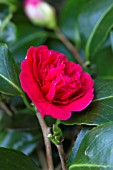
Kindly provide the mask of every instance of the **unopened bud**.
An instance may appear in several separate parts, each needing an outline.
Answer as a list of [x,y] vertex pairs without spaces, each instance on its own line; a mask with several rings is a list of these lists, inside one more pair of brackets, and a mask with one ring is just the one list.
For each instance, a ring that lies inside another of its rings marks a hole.
[[56,19],[55,10],[52,6],[45,2],[41,0],[25,0],[24,2],[24,6],[25,12],[28,17],[31,21],[32,22],[37,25],[44,26],[50,29],[55,29],[56,27]]

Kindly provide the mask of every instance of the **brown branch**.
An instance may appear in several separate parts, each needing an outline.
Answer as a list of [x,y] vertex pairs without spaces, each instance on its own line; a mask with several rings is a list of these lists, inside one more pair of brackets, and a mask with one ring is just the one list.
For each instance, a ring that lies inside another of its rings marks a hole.
[[[65,156],[66,160],[69,156],[70,154],[70,150],[71,151],[75,141],[78,135],[82,128],[82,125],[77,125],[77,128],[73,134],[74,134],[72,140],[71,144],[68,150],[68,151]],[[61,164],[60,164],[54,169],[57,170],[61,170]]]
[[59,163],[55,169],[56,170],[61,170],[61,163]]
[[61,162],[62,170],[68,170],[66,164],[65,156],[64,152],[63,145],[56,145],[56,147],[57,147],[60,158]]
[[13,115],[13,114],[4,102],[0,101],[0,107],[8,116],[12,117]]
[[38,151],[37,151],[39,159],[41,166],[42,170],[47,170],[47,164],[45,155],[42,149],[43,148],[38,148]]
[[58,37],[69,50],[71,52],[75,58],[79,63],[80,64],[84,67],[86,67],[86,65],[85,65],[83,60],[78,51],[73,45],[66,37],[63,33],[62,35],[62,31],[61,33],[60,29],[56,29],[55,32]]
[[47,136],[48,136],[49,133],[50,135],[50,130],[47,126],[44,120],[39,112],[37,112],[36,115],[39,121],[42,131],[44,139],[45,146],[47,159],[48,166],[48,170],[54,170],[53,161],[52,156],[52,152],[51,145],[50,141]]

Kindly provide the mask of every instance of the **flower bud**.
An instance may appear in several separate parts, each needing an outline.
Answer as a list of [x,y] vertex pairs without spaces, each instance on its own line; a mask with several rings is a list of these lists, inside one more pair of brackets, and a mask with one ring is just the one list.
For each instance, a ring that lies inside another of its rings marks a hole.
[[56,27],[56,20],[55,9],[47,3],[41,0],[25,0],[24,2],[24,6],[25,12],[28,17],[34,24],[44,26],[50,29],[55,29]]

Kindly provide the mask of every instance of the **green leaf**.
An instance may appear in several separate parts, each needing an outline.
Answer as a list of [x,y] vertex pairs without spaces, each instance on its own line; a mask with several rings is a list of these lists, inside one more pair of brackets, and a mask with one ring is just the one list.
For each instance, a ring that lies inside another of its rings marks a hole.
[[89,129],[85,127],[80,131],[80,133],[78,135],[73,147],[70,154],[68,159],[67,162],[67,166],[69,167],[71,165],[75,158],[80,145],[83,139],[89,131]]
[[0,109],[0,131],[6,128],[10,127],[11,123],[11,118],[7,115]]
[[113,53],[113,31],[111,31],[110,34],[110,38],[112,50]]
[[9,1],[5,0],[0,0],[0,3],[3,4],[11,5],[12,4],[16,4],[17,0],[7,0]]
[[104,124],[92,129],[85,137],[82,142],[80,146],[76,156],[73,163],[72,164],[69,169],[70,170],[76,170],[74,169],[81,170],[85,170],[89,169],[94,170],[112,170],[113,168],[113,137],[112,132],[113,126],[113,122],[108,123]]
[[[92,1],[87,1],[87,2],[84,6],[84,7],[80,13],[79,14],[78,18],[78,22],[80,34],[80,36],[82,40],[82,47],[85,47],[86,45],[86,43],[92,33],[93,29],[98,26],[95,25],[98,25],[100,23],[101,19],[105,17],[104,16],[108,9],[112,7],[113,1],[111,0],[106,0],[108,1],[104,0],[100,1],[96,0],[90,0]],[[102,30],[100,30],[100,28],[95,31],[99,31],[99,33],[103,33],[104,35],[105,31],[104,30],[109,27],[105,24],[104,25],[102,28]],[[102,40],[98,36],[99,40],[99,45],[100,43],[102,41],[103,41],[103,37],[102,36]],[[96,45],[98,46],[98,42]],[[111,15],[110,18],[111,20]],[[104,21],[103,19],[102,21]],[[109,22],[108,20],[107,22]],[[105,35],[104,36],[105,38]]]
[[11,126],[10,127],[11,129],[22,130],[33,130],[31,131],[36,130],[37,132],[38,128],[39,128],[37,119],[35,114],[30,111],[31,110],[26,109],[24,110],[20,110],[22,111],[17,112],[17,114],[13,117]]
[[17,27],[17,38],[15,42],[9,45],[11,46],[9,47],[15,59],[15,61],[19,63],[20,64],[25,58],[27,51],[28,50],[30,46],[36,46],[36,47],[44,43],[46,39],[48,36],[47,32],[42,29],[42,28],[32,25],[25,15],[22,8],[20,8],[20,9],[16,14],[13,19],[15,24]]
[[[72,40],[78,44],[76,45],[79,45],[81,41],[83,47],[87,46],[86,45],[87,40],[89,37],[96,23],[98,23],[99,19],[104,15],[105,11],[109,9],[113,3],[113,1],[111,0],[106,1],[106,0],[101,1],[95,0],[89,1],[91,0],[69,0],[71,1],[67,1],[67,2],[62,10],[61,14],[60,23],[61,28],[65,35]],[[101,39],[99,39],[99,44],[101,41]],[[106,26],[107,29],[109,27],[107,26]],[[111,14],[110,18],[112,16]],[[108,20],[107,22],[109,22]],[[105,30],[105,26],[104,28]]]
[[9,44],[15,41],[16,39],[16,26],[11,22],[9,22],[5,29],[3,31],[0,35],[0,40],[1,42]]
[[10,48],[14,56],[16,61],[19,63],[21,63],[25,58],[27,51],[28,50],[30,46],[34,46],[36,47],[42,44],[43,44],[43,43],[45,40],[47,36],[47,33],[43,31],[35,32],[34,31],[31,33],[26,34],[28,35],[19,36],[21,37],[17,38],[16,42],[13,44],[11,44],[12,47]]
[[20,86],[18,72],[16,64],[11,54],[8,50],[8,49],[7,45],[3,44],[0,44],[0,92],[11,95],[21,95],[22,91],[21,92]]
[[77,18],[79,14],[85,5],[89,0],[69,0],[69,2],[68,0],[62,10],[60,20],[60,25],[63,32],[66,36],[75,42],[75,39],[76,41],[79,45],[80,41],[79,32],[78,27]]
[[95,97],[92,103],[84,110],[80,112],[73,112],[71,118],[69,120],[65,121],[59,121],[63,124],[68,125],[79,124],[94,125],[98,125],[107,122],[113,121],[113,79],[99,79],[95,81]]
[[[3,129],[7,129],[19,131],[38,131],[39,127],[39,125],[35,114],[29,110],[27,109],[22,110],[22,108],[20,111],[16,112],[16,114],[15,115],[11,117],[11,116],[6,115],[6,113],[1,110],[0,111],[0,131],[5,130]],[[47,118],[46,119],[47,121]],[[52,122],[51,123],[52,125]]]
[[86,55],[89,59],[89,56],[92,54],[90,53],[95,53],[101,45],[106,39],[108,35],[108,34],[113,26],[113,18],[112,20],[113,12],[113,3],[112,3],[109,8],[105,11],[96,24],[93,29],[87,41],[85,52],[86,52]]
[[4,4],[9,6],[9,9],[12,11],[10,12],[15,12],[17,8],[17,0],[0,0],[0,4]]
[[[4,29],[6,29],[8,26],[13,15],[11,14],[13,13],[5,12],[2,10],[2,12],[0,14],[0,23],[1,21],[0,30],[0,40],[2,38]],[[6,11],[7,11],[7,10],[6,9]]]
[[92,57],[92,63],[95,64],[96,68],[95,67],[96,71],[95,69],[96,73],[96,76],[100,77],[104,77],[108,78],[112,77],[113,79],[113,63],[112,65],[113,61],[113,53],[111,48],[110,39],[108,39],[104,44],[100,50]]
[[0,148],[0,169],[3,170],[37,170],[39,169],[35,164],[29,157],[18,151],[10,149],[2,148]]
[[37,147],[38,137],[37,135],[33,135],[32,133],[19,131],[18,130],[14,131],[16,130],[5,130],[3,131],[4,130],[0,131],[0,146],[2,147],[9,148],[13,149],[18,150],[28,155],[29,154]]

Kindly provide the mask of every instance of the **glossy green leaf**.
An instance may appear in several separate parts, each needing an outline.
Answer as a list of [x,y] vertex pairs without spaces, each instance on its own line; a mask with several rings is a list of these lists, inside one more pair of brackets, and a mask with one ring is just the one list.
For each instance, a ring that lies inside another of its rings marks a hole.
[[11,129],[24,130],[36,130],[36,132],[39,128],[39,125],[35,114],[30,111],[29,112],[27,108],[26,110],[22,110],[18,112],[17,113],[14,117],[13,117],[11,126],[10,127]]
[[33,135],[32,133],[19,131],[17,130],[3,130],[1,131],[0,132],[0,147],[10,148],[13,149],[18,150],[28,155],[29,154],[36,148],[38,143],[37,144],[38,140],[38,135]]
[[35,32],[30,33],[32,34],[29,33],[26,35],[21,36],[23,37],[19,37],[15,43],[15,45],[12,44],[11,50],[14,56],[16,61],[19,63],[23,62],[21,61],[24,60],[28,49],[31,47],[29,46],[33,46],[37,47],[42,44],[45,40],[47,36],[46,32],[41,31],[37,32],[39,31]]
[[105,41],[107,37],[109,32],[113,26],[113,18],[112,20],[113,12],[113,2],[111,5],[103,14],[94,27],[87,41],[85,52],[86,52],[86,56],[88,57],[92,54],[90,53],[95,53],[103,42]]
[[82,142],[80,146],[76,156],[74,160],[69,169],[70,170],[88,170],[86,169],[95,170],[112,170],[113,168],[113,137],[112,132],[113,126],[113,122],[108,123],[104,124],[92,129],[85,137]]
[[113,53],[110,42],[110,39],[108,39],[104,44],[100,50],[92,57],[92,62],[95,66],[96,77],[102,77],[111,78],[109,77],[113,78]]
[[[12,17],[12,13],[5,12],[3,9],[0,9],[0,42],[1,40],[1,39],[3,35],[2,36],[4,29],[6,29],[6,28],[9,24]],[[0,7],[1,7],[1,6],[0,5]],[[6,11],[7,11],[7,10],[6,9]]]
[[89,129],[85,127],[83,128],[82,129],[78,135],[73,147],[67,161],[67,166],[69,167],[71,165],[75,158],[78,151],[80,145],[82,141],[85,136],[89,131]]
[[110,38],[112,50],[113,53],[113,31],[111,31],[110,34]]
[[0,130],[7,129],[21,131],[38,131],[39,127],[38,121],[37,120],[36,115],[29,110],[28,109],[22,110],[21,108],[21,111],[15,112],[17,113],[13,116],[12,117],[7,115],[5,112],[5,111],[0,110]]
[[0,92],[11,95],[21,95],[22,92],[20,87],[19,80],[18,72],[16,64],[11,54],[8,49],[7,45],[3,44],[0,44]]
[[0,131],[7,128],[11,126],[11,117],[10,117],[4,113],[2,109],[0,109]]
[[16,39],[16,26],[11,22],[8,23],[8,24],[0,35],[0,42],[6,43],[9,44],[15,41]]
[[77,18],[79,14],[83,8],[89,0],[71,0],[67,1],[63,9],[62,9],[60,21],[60,25],[63,32],[66,36],[72,40],[77,42],[79,45],[80,41],[79,32],[78,27]]
[[95,97],[92,103],[84,110],[80,112],[73,112],[71,118],[69,120],[65,121],[61,121],[61,123],[66,125],[81,124],[94,125],[98,125],[107,122],[113,121],[113,79],[100,79],[95,81]]
[[29,157],[18,151],[10,149],[2,148],[0,148],[0,169],[3,170],[39,170],[39,169],[35,164]]
[[[89,2],[88,0],[78,17],[78,22],[80,34],[82,41],[82,46],[85,48],[87,40],[91,38],[89,37],[92,36],[97,39],[98,43],[96,45],[96,43],[94,40],[95,46],[95,47],[99,47],[97,46],[102,43],[106,36],[106,31],[105,33],[106,29],[108,33],[109,27],[106,22],[106,20],[104,23],[104,17],[107,12],[111,7],[113,5],[113,1],[111,0],[104,0],[100,1],[96,0],[90,0]],[[97,36],[99,35],[97,33],[104,35],[101,40],[100,34],[98,38]],[[109,17],[107,21],[109,24]],[[111,16],[109,15],[110,16],[110,20],[111,20]],[[92,54],[93,53],[89,54],[92,55]],[[113,23],[112,21],[111,24]],[[100,26],[102,27],[99,27]],[[99,29],[96,29],[97,28]],[[97,34],[94,34],[95,33]],[[93,44],[93,41],[92,42]]]

